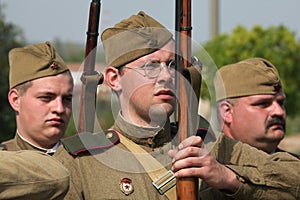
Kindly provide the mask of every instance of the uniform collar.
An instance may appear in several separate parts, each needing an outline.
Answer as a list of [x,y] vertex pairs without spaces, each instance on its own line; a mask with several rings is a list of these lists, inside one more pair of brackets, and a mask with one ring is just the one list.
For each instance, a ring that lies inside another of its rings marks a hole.
[[136,143],[142,145],[153,148],[159,147],[171,141],[173,136],[171,132],[170,123],[168,119],[164,127],[148,127],[138,126],[129,122],[119,113],[115,122],[114,128],[120,133],[122,134]]
[[35,145],[30,142],[23,137],[19,132],[17,129],[17,131],[16,138],[19,146],[23,149],[38,150],[51,155],[55,153],[58,148],[61,144],[61,141],[59,141],[50,149],[43,148]]

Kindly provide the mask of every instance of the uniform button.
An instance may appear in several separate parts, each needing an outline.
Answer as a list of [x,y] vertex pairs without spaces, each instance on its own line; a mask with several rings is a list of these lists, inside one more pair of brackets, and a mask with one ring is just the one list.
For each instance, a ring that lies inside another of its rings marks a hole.
[[260,182],[260,179],[258,178],[254,178],[254,181],[259,182]]
[[147,141],[148,144],[151,145],[153,144],[153,142],[152,138],[148,138]]
[[109,139],[111,139],[113,137],[113,133],[109,132],[106,134],[106,138]]

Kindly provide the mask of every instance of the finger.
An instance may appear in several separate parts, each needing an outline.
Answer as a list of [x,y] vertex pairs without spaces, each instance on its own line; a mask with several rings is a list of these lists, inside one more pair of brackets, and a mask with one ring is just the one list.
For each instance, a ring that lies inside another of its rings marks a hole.
[[176,161],[190,157],[199,157],[201,150],[201,148],[197,147],[189,147],[185,148],[176,152],[176,153],[173,157],[173,158],[172,162],[176,162]]
[[168,151],[168,155],[172,158],[174,158],[174,157],[178,151],[177,149],[173,149]]
[[189,157],[187,158],[175,161],[172,165],[172,170],[175,172],[182,169],[187,168],[195,167],[199,167],[203,166],[201,159],[202,158],[196,157]]
[[174,174],[176,177],[177,178],[189,177],[193,177],[202,178],[203,177],[203,173],[204,173],[202,169],[203,168],[197,167],[194,167],[190,168],[184,168],[179,170],[174,173]]
[[201,147],[202,143],[202,141],[201,137],[197,136],[192,136],[190,137],[189,137],[181,142],[178,147],[179,150],[186,148],[190,146],[194,146]]

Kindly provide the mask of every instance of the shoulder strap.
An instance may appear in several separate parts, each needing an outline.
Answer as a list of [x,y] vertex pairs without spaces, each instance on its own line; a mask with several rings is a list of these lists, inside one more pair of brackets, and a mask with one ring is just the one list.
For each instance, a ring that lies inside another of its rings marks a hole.
[[194,91],[199,101],[200,96],[200,92],[202,80],[201,73],[202,68],[202,64],[194,55],[192,58],[192,66],[189,67],[185,69],[184,73],[185,77],[189,80]]
[[[164,167],[154,158],[151,155],[138,145],[125,137],[121,134],[119,134],[120,140],[121,143],[130,150],[140,163],[148,174],[151,179],[155,182],[160,177],[164,174],[168,173],[167,169]],[[176,187],[173,187],[164,193],[170,200],[172,199],[176,199]]]
[[104,149],[108,148],[118,143],[119,141],[119,137],[117,133],[113,130],[106,130],[106,131],[95,133],[85,132],[77,134],[75,134],[69,137],[64,138],[61,140],[64,146],[68,151],[70,153],[73,155],[77,155],[81,153],[89,150]]

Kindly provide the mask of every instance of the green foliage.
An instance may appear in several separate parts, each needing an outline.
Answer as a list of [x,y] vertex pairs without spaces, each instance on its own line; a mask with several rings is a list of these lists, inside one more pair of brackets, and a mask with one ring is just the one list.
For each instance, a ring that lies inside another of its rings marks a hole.
[[11,108],[8,102],[7,98],[7,94],[9,89],[8,82],[8,75],[9,69],[8,58],[8,54],[9,50],[13,48],[22,46],[25,42],[22,32],[19,28],[12,24],[5,21],[5,17],[2,11],[3,6],[0,2],[0,64],[1,68],[0,73],[0,100],[1,104],[0,111],[0,121],[1,127],[0,142],[9,139],[13,137],[15,133],[15,117],[14,112]]
[[66,63],[67,62],[71,63],[70,62],[74,63],[78,62],[79,63],[83,62],[84,58],[84,49],[83,45],[79,44],[75,44],[70,42],[63,42],[57,38],[55,38],[53,42],[53,44],[55,47],[55,48],[59,53]]
[[[300,102],[296,100],[300,98],[300,94],[299,90],[300,86],[300,75],[299,71],[300,63],[300,58],[299,54],[300,50],[300,42],[296,39],[295,34],[282,25],[276,27],[272,26],[265,29],[258,25],[256,25],[251,30],[247,30],[244,26],[237,26],[230,35],[225,33],[217,36],[203,45],[205,49],[213,59],[217,66],[220,67],[224,65],[234,63],[247,58],[254,57],[262,57],[271,61],[277,68],[282,80],[284,89],[287,96],[286,107],[288,115],[291,116],[300,115],[298,111],[300,108]],[[209,98],[209,94],[204,89],[202,93],[202,97]],[[199,50],[196,55],[200,53]]]

